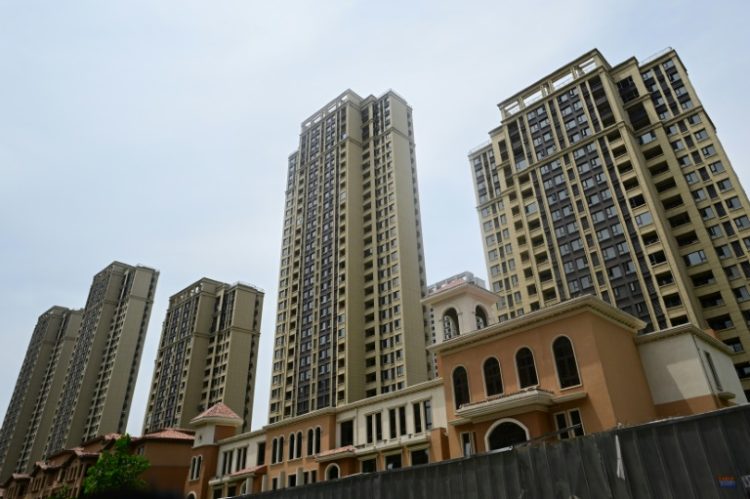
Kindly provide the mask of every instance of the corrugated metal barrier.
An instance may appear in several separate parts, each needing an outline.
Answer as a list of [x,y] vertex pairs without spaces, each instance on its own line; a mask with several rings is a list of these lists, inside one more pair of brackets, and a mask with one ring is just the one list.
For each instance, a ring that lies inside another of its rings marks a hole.
[[524,498],[601,498],[664,499],[749,498],[750,490],[750,404],[705,414],[618,429],[559,442],[547,442],[521,446],[511,451],[490,453],[460,459],[384,472],[360,475],[301,487],[265,492],[251,497],[267,499],[371,499]]

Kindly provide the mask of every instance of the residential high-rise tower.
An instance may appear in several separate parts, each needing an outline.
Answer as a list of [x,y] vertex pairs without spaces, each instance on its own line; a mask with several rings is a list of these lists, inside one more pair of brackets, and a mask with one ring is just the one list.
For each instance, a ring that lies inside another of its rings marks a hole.
[[204,278],[171,297],[163,327],[144,423],[143,434],[171,427],[187,428],[192,419],[220,401],[242,416],[242,431],[250,431],[258,347],[264,293],[255,287],[240,283],[231,285]]
[[67,369],[45,450],[45,455],[67,447],[73,447],[96,436],[113,432],[124,433],[127,424],[132,396],[135,385],[158,276],[158,272],[150,268],[114,262],[95,275],[82,316],[81,324]]
[[392,90],[381,96],[362,98],[349,89],[302,123],[299,148],[289,158],[269,418],[271,423],[307,412],[395,390],[427,379],[430,366],[425,349],[429,327],[421,301],[426,286],[418,196],[411,107]]
[[0,434],[0,482],[15,472],[28,472],[35,462],[64,447],[73,447],[88,439],[110,432],[124,432],[126,425],[158,274],[154,269],[114,262],[95,276],[85,308],[79,311],[55,306],[40,316],[32,336]]
[[634,57],[612,67],[597,50],[591,51],[499,104],[503,123],[490,132],[490,143],[470,153],[491,290],[499,294],[498,313],[502,321],[583,294],[594,294],[647,322],[646,331],[661,330],[689,322],[712,330],[736,352],[734,361],[746,391],[750,386],[750,286],[750,204],[677,53],[670,49],[639,63]]
[[32,335],[0,432],[0,482],[4,482],[12,473],[26,471],[29,464],[40,459],[50,430],[51,421],[70,357],[81,320],[81,312],[54,306],[40,316]]

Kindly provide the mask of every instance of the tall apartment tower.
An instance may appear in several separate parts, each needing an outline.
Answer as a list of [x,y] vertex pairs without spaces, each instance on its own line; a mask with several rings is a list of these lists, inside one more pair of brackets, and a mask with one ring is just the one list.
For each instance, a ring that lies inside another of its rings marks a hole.
[[264,293],[255,287],[239,283],[232,285],[203,278],[171,297],[163,326],[143,428],[143,434],[170,427],[186,428],[192,419],[214,404],[222,402],[244,418],[242,431],[250,431],[251,425],[258,346]]
[[426,380],[431,369],[425,349],[430,329],[421,302],[426,287],[418,195],[411,107],[392,90],[381,96],[362,98],[349,89],[302,123],[298,150],[289,157],[269,419],[271,423],[307,412],[384,393]]
[[736,352],[735,364],[746,391],[750,386],[750,290],[747,283],[750,276],[750,204],[677,53],[670,49],[639,63],[634,57],[612,67],[597,50],[591,51],[499,104],[503,123],[490,132],[490,143],[469,153],[475,185],[491,289],[499,295],[498,311],[501,321],[583,294],[594,294],[645,321],[649,330],[663,329],[689,322],[712,330]]
[[49,433],[56,401],[59,397],[62,384],[78,330],[81,322],[81,312],[56,306],[51,308],[40,316],[32,335],[0,432],[0,483],[4,483],[12,473],[27,471],[28,465],[40,459]]
[[113,432],[124,433],[127,424],[133,391],[135,384],[159,272],[149,268],[114,262],[98,273],[94,277],[59,397],[44,454],[48,455],[62,448],[73,447],[96,436]]

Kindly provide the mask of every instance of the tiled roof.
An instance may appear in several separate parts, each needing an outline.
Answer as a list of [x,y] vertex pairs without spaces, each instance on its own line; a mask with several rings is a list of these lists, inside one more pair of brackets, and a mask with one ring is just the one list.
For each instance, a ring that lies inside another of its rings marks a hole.
[[242,420],[234,411],[223,403],[218,403],[211,407],[199,415],[195,417],[192,421],[197,421],[202,419],[211,418],[218,418]]
[[191,434],[184,432],[172,428],[168,428],[155,432],[146,434],[140,437],[133,438],[134,442],[145,440],[167,439],[172,440],[187,440],[192,441],[195,437]]

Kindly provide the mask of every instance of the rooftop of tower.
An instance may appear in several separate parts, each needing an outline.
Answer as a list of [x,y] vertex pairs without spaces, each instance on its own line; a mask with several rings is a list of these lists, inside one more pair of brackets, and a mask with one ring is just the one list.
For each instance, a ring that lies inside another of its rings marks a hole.
[[[598,49],[594,48],[526,87],[498,104],[502,120],[506,119],[538,101],[566,87],[575,81],[600,67],[611,70],[613,67]],[[639,62],[633,57],[629,58],[614,67],[633,61],[640,65],[647,64],[669,54],[677,55],[672,47],[667,47]]]

